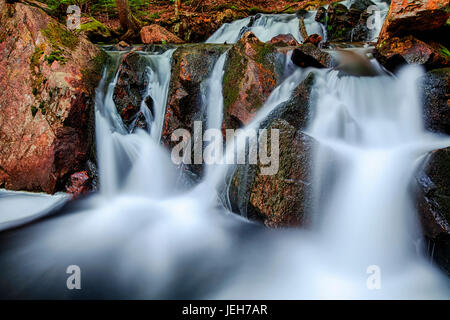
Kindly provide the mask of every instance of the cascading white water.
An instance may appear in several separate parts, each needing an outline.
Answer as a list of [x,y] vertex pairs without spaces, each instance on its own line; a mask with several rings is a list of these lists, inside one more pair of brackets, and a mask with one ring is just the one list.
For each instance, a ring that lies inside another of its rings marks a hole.
[[[316,71],[315,102],[313,106],[313,120],[306,132],[320,143],[315,156],[316,197],[324,201],[315,213],[317,227],[312,230],[281,230],[274,232],[255,227],[221,210],[206,200],[215,196],[215,186],[223,180],[223,168],[219,166],[197,189],[180,194],[175,194],[175,167],[171,165],[169,154],[143,129],[129,135],[121,122],[111,97],[117,78],[117,64],[113,63],[105,73],[96,95],[97,143],[102,191],[74,214],[61,216],[23,230],[22,245],[19,249],[0,255],[0,266],[13,265],[3,270],[5,275],[25,275],[24,287],[46,274],[46,283],[55,288],[32,287],[43,295],[62,297],[70,294],[52,271],[57,267],[63,270],[70,264],[80,264],[85,275],[83,293],[90,297],[158,298],[411,298],[450,298],[445,279],[411,248],[415,237],[414,213],[405,194],[420,156],[430,150],[450,143],[424,133],[421,123],[420,106],[414,82],[418,75],[416,70],[406,70],[398,79],[385,77],[368,78],[338,77],[337,72],[328,70]],[[273,92],[247,128],[258,127],[271,111],[289,98],[295,88],[310,71],[297,68]],[[209,90],[206,108],[211,119],[208,126],[217,127],[222,96],[219,83],[223,73],[222,56],[216,64],[209,80]],[[369,290],[366,285],[368,265],[379,265],[382,273],[381,290]],[[154,65],[156,74],[166,66],[160,61]],[[154,87],[165,88],[163,82]]]
[[372,0],[372,1],[375,5],[377,10],[371,12],[374,16],[374,25],[370,32],[368,41],[376,41],[380,32],[382,28],[382,26],[387,16],[389,9],[389,5],[387,1],[379,0]]
[[[152,116],[152,122],[147,124],[151,129],[151,136],[155,141],[159,141],[160,139],[167,100],[168,90],[169,92],[170,77],[171,73],[167,71],[171,69],[171,58],[175,49],[170,49],[161,54],[148,54],[143,52],[139,52],[148,62],[147,73],[148,71],[148,85],[146,90],[147,94],[154,100],[154,113]],[[148,111],[144,98],[141,104],[141,110]]]
[[[252,31],[261,41],[266,42],[270,40],[274,37],[281,34],[291,34],[297,41],[301,42],[304,40],[300,34],[299,21],[298,17],[294,14],[258,14],[258,15],[223,24],[216,32],[207,39],[206,43],[236,43],[246,31]],[[373,0],[374,5],[366,10],[372,15],[370,18],[370,24],[369,41],[376,41],[389,9],[389,5],[383,0]],[[327,42],[327,33],[326,26],[316,21],[315,22],[316,10],[312,10],[303,14],[306,31],[309,35],[313,34],[317,34],[321,35],[324,42]],[[345,6],[349,9],[355,0],[346,0],[339,3]],[[328,4],[323,7],[328,9]]]
[[[423,72],[417,67],[408,67],[401,71],[397,79],[386,76],[371,78],[338,77],[338,72],[333,71],[319,77],[316,86],[317,102],[313,120],[307,132],[318,142],[313,160],[317,203],[315,210],[316,222],[329,255],[334,257],[337,266],[347,270],[357,270],[375,264],[389,277],[404,276],[403,281],[427,286],[426,280],[432,282],[432,269],[427,270],[423,257],[417,254],[414,243],[420,236],[417,217],[410,188],[415,173],[427,152],[450,145],[450,139],[432,135],[424,131],[419,93],[417,82]],[[422,275],[428,271],[430,279]]]
[[[222,298],[270,298],[273,291],[282,292],[277,298],[326,299],[332,298],[347,299],[449,298],[448,281],[433,268],[415,244],[420,237],[417,217],[410,188],[416,170],[427,152],[450,145],[450,138],[444,138],[427,133],[424,129],[417,81],[422,74],[420,68],[408,67],[401,72],[398,79],[386,76],[371,78],[339,77],[337,71],[316,71],[316,84],[314,88],[316,99],[313,109],[313,120],[305,132],[317,141],[312,162],[314,166],[315,205],[313,232],[297,239],[285,240],[281,253],[258,262],[258,266],[267,265],[255,274],[254,264],[243,266],[242,270],[218,296]],[[367,286],[368,273],[374,268],[380,272],[382,278],[379,290]],[[283,273],[270,282],[273,271],[281,268]],[[294,249],[294,242],[299,245]]]
[[[147,89],[142,99],[141,109],[150,128],[150,135],[138,130],[137,134],[129,134],[118,113],[112,97],[119,73],[115,71],[114,80],[105,86],[105,75],[96,92],[96,133],[98,145],[98,157],[100,176],[101,192],[110,196],[116,195],[120,189],[139,192],[146,191],[146,192],[155,191],[158,195],[158,188],[153,186],[147,186],[148,180],[139,179],[144,185],[137,183],[133,179],[134,175],[139,174],[135,168],[138,157],[142,158],[141,153],[151,153],[153,147],[146,140],[152,140],[159,143],[162,128],[171,73],[166,71],[171,69],[171,56],[175,50],[171,49],[162,54],[154,54],[142,53],[148,63],[147,69],[148,79]],[[154,114],[150,117],[149,111],[144,100],[149,94],[153,101],[153,108]],[[117,70],[121,55],[115,54],[112,66]],[[157,156],[157,152],[150,157]],[[148,170],[144,169],[141,174]]]
[[[290,34],[295,37],[297,41],[302,42],[303,39],[300,33],[299,24],[299,20],[295,14],[279,14],[275,15],[269,14],[261,14],[256,16],[238,20],[231,23],[224,23],[205,43],[236,43],[246,31],[252,31],[261,41],[265,42],[270,40],[274,37],[281,34]],[[316,11],[309,11],[304,18],[305,26],[308,34],[319,34],[323,36],[323,31],[320,23],[316,22],[315,19]]]

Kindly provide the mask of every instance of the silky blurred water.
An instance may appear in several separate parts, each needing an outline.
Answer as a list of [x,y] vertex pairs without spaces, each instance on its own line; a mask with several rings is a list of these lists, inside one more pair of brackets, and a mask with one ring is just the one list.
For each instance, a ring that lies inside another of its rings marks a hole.
[[[410,186],[417,168],[429,151],[450,145],[449,138],[432,135],[424,130],[417,81],[424,71],[414,66],[405,67],[397,76],[359,77],[342,76],[338,71],[286,68],[288,73],[246,128],[257,128],[269,113],[289,99],[293,91],[310,72],[316,73],[311,105],[311,121],[304,132],[316,141],[312,157],[314,193],[313,223],[309,229],[291,229],[269,230],[227,211],[218,199],[217,192],[225,182],[226,167],[214,166],[196,187],[186,190],[177,186],[178,169],[171,161],[169,152],[159,144],[160,130],[170,77],[160,76],[170,63],[171,51],[163,54],[145,54],[152,75],[146,95],[152,95],[156,111],[149,120],[150,132],[139,129],[132,133],[124,126],[112,99],[121,54],[113,53],[96,94],[96,137],[100,178],[100,191],[83,200],[70,203],[50,218],[28,226],[0,234],[1,297],[68,298],[128,298],[327,299],[446,299],[450,297],[448,279],[428,261],[415,244],[421,238]],[[222,55],[206,81],[206,105],[208,126],[220,127],[223,103],[220,84],[226,57]],[[70,265],[78,265],[82,272],[82,290],[67,291],[65,269]],[[380,287],[374,290],[368,284],[374,265],[380,272]]]

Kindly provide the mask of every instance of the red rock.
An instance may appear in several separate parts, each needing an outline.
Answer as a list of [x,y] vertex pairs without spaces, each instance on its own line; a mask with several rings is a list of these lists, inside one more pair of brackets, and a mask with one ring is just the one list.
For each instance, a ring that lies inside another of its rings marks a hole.
[[248,124],[276,86],[277,82],[277,76],[275,70],[274,60],[276,49],[271,43],[262,43],[252,32],[247,32],[229,51],[228,58],[226,63],[223,84],[224,106],[224,124],[225,128],[237,128],[242,126]]
[[276,112],[272,113],[262,124],[262,128],[279,129],[279,169],[274,175],[262,175],[261,165],[238,165],[231,181],[228,191],[228,198],[233,211],[245,215],[250,219],[262,221],[268,227],[290,227],[307,224],[309,219],[306,214],[310,208],[311,177],[310,157],[313,140],[304,134],[303,131],[309,121],[310,110],[309,110],[311,90],[314,82],[314,77],[311,73],[298,87],[293,90],[291,98],[277,108]]
[[425,66],[429,70],[437,68],[450,66],[450,60],[448,56],[442,53],[442,48],[440,44],[432,42],[426,43],[410,35],[403,38],[395,37],[384,40],[377,46],[376,56],[379,61],[389,69],[395,69],[396,65],[395,61],[398,61],[398,56],[402,57],[407,64],[420,64]]
[[272,38],[269,42],[270,43],[277,46],[298,46],[299,44],[297,40],[290,34],[281,34]]
[[[387,38],[395,36],[414,35],[425,32],[435,31],[446,25],[446,22],[450,15],[449,8],[449,0],[392,0],[387,18],[386,18],[379,36],[379,43]],[[441,36],[446,37],[445,33]]]
[[[65,184],[65,179],[73,172],[79,171],[87,159],[92,134],[90,116],[93,105],[93,91],[99,78],[99,70],[94,66],[93,59],[99,56],[100,50],[85,38],[73,36],[66,27],[50,17],[39,8],[21,3],[7,4],[4,0],[0,0],[0,18],[2,43],[0,42],[0,135],[0,187],[16,190],[41,191],[52,193]],[[63,61],[46,60],[55,50]]]
[[322,41],[322,37],[318,34],[311,34],[313,35],[309,35],[309,36],[303,43],[303,44],[310,43],[316,46],[318,46],[321,41]]
[[[194,121],[205,121],[201,102],[202,100],[201,83],[206,80],[218,58],[230,46],[222,45],[199,45],[197,46],[180,46],[174,53],[172,59],[172,70],[166,110],[162,131],[161,142],[170,149],[177,143],[171,141],[171,136],[174,131],[178,129],[183,128],[193,133],[193,129]],[[190,165],[187,171],[199,177],[202,172],[202,165]],[[205,122],[202,127],[206,128]]]
[[88,171],[82,171],[74,173],[70,177],[69,182],[66,186],[66,192],[70,194],[75,198],[80,197],[80,196],[88,193],[91,189],[90,178],[87,172]]
[[155,24],[146,26],[141,29],[140,34],[141,39],[142,43],[147,44],[152,44],[171,43],[180,44],[184,42],[182,40],[172,33],[160,26]]

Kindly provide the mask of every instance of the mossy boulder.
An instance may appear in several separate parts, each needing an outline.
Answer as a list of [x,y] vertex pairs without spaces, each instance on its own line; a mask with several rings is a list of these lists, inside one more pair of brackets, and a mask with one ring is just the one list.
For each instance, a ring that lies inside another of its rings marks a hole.
[[274,88],[276,87],[278,79],[276,68],[276,60],[277,50],[275,46],[269,43],[262,43],[252,32],[247,32],[229,51],[225,67],[223,82],[224,112],[224,124],[225,128],[238,128],[248,124],[267,99]]
[[110,43],[117,39],[118,35],[117,33],[99,21],[93,18],[90,18],[90,21],[82,24],[80,26],[79,32],[83,34],[90,40],[97,43],[97,42],[106,43]]
[[270,130],[275,129],[279,130],[279,166],[276,174],[268,175],[262,171],[263,163],[237,165],[235,170],[231,177],[228,193],[232,211],[240,214],[250,219],[263,222],[266,226],[275,227],[297,226],[308,223],[308,218],[306,214],[310,207],[311,177],[310,158],[313,141],[301,131],[306,127],[310,114],[310,95],[314,80],[314,75],[310,74],[294,91],[291,98],[273,111],[259,126],[268,130],[268,146],[272,138]]
[[49,193],[64,189],[66,183],[72,173],[85,169],[90,153],[93,134],[93,121],[94,89],[101,77],[101,66],[104,56],[101,51],[84,37],[77,35],[49,16],[40,8],[22,3],[7,4],[4,0],[0,0],[0,23],[2,27],[0,31],[0,58],[3,63],[0,69],[0,153],[0,187],[16,190],[41,191]]
[[[177,142],[171,141],[171,136],[174,131],[181,128],[189,130],[193,134],[194,121],[203,121],[203,129],[206,129],[206,111],[203,107],[203,91],[205,87],[205,81],[211,73],[216,61],[230,46],[226,45],[208,44],[201,44],[197,45],[186,45],[178,46],[172,57],[172,70],[166,110],[162,133],[161,142],[171,150]],[[193,175],[194,180],[198,178],[202,175],[202,165],[189,165],[186,170]]]

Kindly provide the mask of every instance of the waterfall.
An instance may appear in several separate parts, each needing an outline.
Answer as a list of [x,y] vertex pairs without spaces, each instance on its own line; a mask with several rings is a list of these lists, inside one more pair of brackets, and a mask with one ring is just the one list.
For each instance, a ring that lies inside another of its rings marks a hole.
[[[244,19],[237,20],[231,23],[224,23],[211,37],[207,39],[206,43],[234,43],[238,41],[245,32],[250,31],[254,33],[261,41],[265,42],[269,41],[274,37],[281,34],[291,34],[297,41],[301,42],[304,40],[300,34],[299,25],[299,20],[295,14],[259,14],[252,17],[248,17]],[[316,11],[309,11],[304,18],[305,26],[308,34],[319,34],[323,37],[323,32],[320,23],[316,22],[315,19]]]
[[[226,149],[221,160],[217,161],[223,164],[207,176],[207,185],[215,187],[220,187],[220,184],[223,183],[226,173],[231,169],[229,165],[226,164],[226,159],[234,158],[236,154],[246,148],[247,140],[239,138],[247,135],[249,130],[258,130],[260,124],[273,110],[291,97],[293,91],[306,77],[311,70],[307,69],[295,68],[293,72],[277,86],[269,96],[267,100],[247,126],[243,127],[240,133],[235,138],[233,141],[227,141]],[[288,63],[285,67],[285,70],[292,70],[293,63],[288,59]],[[232,164],[231,167],[235,167]]]
[[[147,72],[148,76],[148,84],[146,90],[146,94],[152,98],[154,102],[154,113],[152,116],[152,123],[147,124],[151,129],[151,136],[155,141],[159,141],[163,125],[164,115],[166,109],[167,97],[169,89],[170,79],[170,72],[167,71],[171,69],[171,58],[175,49],[170,49],[161,54],[150,54],[142,53],[148,62]],[[148,114],[148,109],[145,103],[145,97],[141,104],[141,111],[144,110],[144,114]]]
[[[237,298],[267,299],[271,297],[270,290],[279,292],[278,298],[291,299],[355,299],[442,298],[449,297],[448,281],[431,266],[423,252],[417,252],[416,242],[421,236],[410,187],[415,173],[427,153],[450,145],[450,139],[429,133],[424,130],[417,81],[423,73],[419,68],[409,66],[402,71],[397,78],[383,76],[372,78],[340,77],[337,71],[322,70],[316,72],[316,83],[313,90],[314,99],[311,122],[304,132],[313,138],[316,142],[313,160],[314,207],[312,232],[274,245],[286,249],[274,257],[268,257],[246,265],[217,297],[226,299]],[[384,280],[380,290],[369,289],[366,279],[371,270],[381,270]],[[276,279],[268,280],[276,269],[283,269],[283,274],[278,274]],[[265,267],[254,270],[256,264]]]
[[[409,190],[416,171],[429,151],[450,146],[450,139],[428,133],[424,129],[417,81],[422,74],[421,68],[409,66],[401,71],[397,79],[386,76],[370,78],[338,77],[338,72],[322,73],[315,87],[318,99],[312,121],[306,132],[318,142],[313,156],[315,196],[316,204],[314,212],[317,226],[330,253],[336,260],[337,265],[350,269],[376,264],[385,272],[400,273],[413,261],[418,264],[423,263],[425,259],[417,256],[413,241],[421,237],[415,212],[413,195]],[[421,281],[419,275],[414,279],[412,274],[410,281]]]
[[[96,137],[98,149],[98,161],[100,176],[101,193],[110,197],[115,195],[121,190],[135,191],[139,193],[153,190],[158,194],[158,188],[152,185],[145,174],[148,170],[142,161],[142,153],[150,153],[157,146],[148,141],[159,142],[162,128],[168,93],[170,77],[171,59],[174,50],[169,50],[162,54],[143,54],[147,62],[148,85],[142,100],[141,109],[150,127],[150,135],[140,130],[134,134],[129,134],[118,113],[113,98],[114,89],[119,75],[117,70],[121,54],[112,54],[112,62],[110,67],[113,71],[105,69],[103,77],[96,91],[96,104],[95,108],[96,118]],[[148,95],[153,99],[154,114],[150,116],[145,100]],[[115,74],[113,80],[106,85],[106,74]],[[137,181],[132,180],[137,175],[141,175]],[[153,153],[150,157],[157,157],[158,153]]]
[[[206,43],[236,43],[246,31],[252,31],[261,41],[265,42],[269,41],[274,37],[281,34],[291,34],[299,43],[304,40],[300,34],[298,17],[294,14],[256,14],[258,15],[237,20],[231,23],[225,23],[212,35],[207,39]],[[377,39],[389,9],[389,4],[382,0],[374,0],[374,8],[370,7],[371,21],[373,25],[370,30],[369,35],[369,41],[375,41]],[[327,42],[327,26],[315,21],[317,11],[311,10],[304,14],[304,23],[308,34],[318,34],[322,36],[324,42]],[[352,0],[348,0],[339,2],[349,9],[354,1]],[[329,4],[323,7],[328,8]]]
[[[11,289],[1,293],[0,297],[10,295],[61,298],[173,298],[288,299],[351,298],[355,299],[432,298],[447,299],[450,295],[447,279],[428,262],[422,253],[416,254],[414,244],[419,235],[409,187],[415,171],[430,150],[450,145],[450,140],[424,132],[416,79],[422,74],[417,68],[407,67],[396,77],[381,76],[372,78],[340,76],[337,71],[284,67],[293,73],[285,77],[244,130],[259,128],[261,122],[281,104],[290,98],[294,90],[310,72],[315,72],[317,79],[312,92],[312,120],[305,132],[317,142],[314,153],[314,222],[311,230],[269,230],[252,224],[217,205],[216,189],[224,183],[227,165],[212,166],[203,182],[193,190],[176,191],[176,168],[171,162],[168,152],[159,145],[160,128],[167,98],[171,51],[160,55],[149,56],[149,85],[144,95],[150,94],[155,103],[150,125],[152,134],[139,129],[132,134],[124,126],[112,99],[122,54],[113,53],[96,93],[96,141],[101,184],[100,192],[85,200],[75,202],[66,214],[17,230],[14,236],[0,234],[0,239],[12,246],[0,254],[1,273],[0,286]],[[206,104],[208,128],[221,128],[223,101],[221,86],[226,58],[225,52],[217,61],[207,82]],[[66,289],[65,281],[55,269],[62,270],[73,263],[82,267],[83,291],[78,293]],[[367,286],[368,272],[373,267],[381,269],[381,290],[373,290]],[[243,146],[227,147],[225,157]],[[34,285],[43,277],[46,282],[45,286]],[[12,289],[10,278],[16,279]]]
[[374,15],[374,27],[370,30],[369,39],[371,41],[377,41],[378,37],[388,13],[389,9],[389,5],[386,1],[380,0],[373,0],[372,2],[374,3],[377,9],[376,11],[371,13]]

